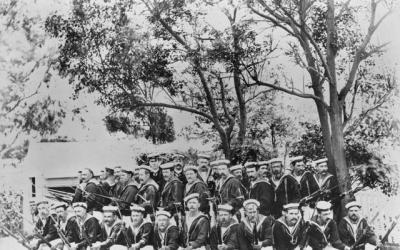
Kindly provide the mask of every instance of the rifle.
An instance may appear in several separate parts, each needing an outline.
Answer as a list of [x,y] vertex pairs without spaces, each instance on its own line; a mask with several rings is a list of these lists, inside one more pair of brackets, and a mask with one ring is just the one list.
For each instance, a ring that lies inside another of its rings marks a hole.
[[4,231],[11,237],[15,239],[19,242],[26,248],[30,250],[33,249],[28,245],[27,244],[23,237],[21,243],[21,239],[19,238],[13,233],[5,226],[4,227],[1,223],[0,225],[0,228]]
[[[48,246],[51,248],[52,246],[48,240],[44,238],[44,237],[38,230],[36,226],[37,225],[35,225],[29,220],[24,217],[21,213],[16,210],[14,212],[34,227],[34,233],[35,231],[34,235],[38,237],[41,240]],[[9,217],[5,212],[4,214],[9,218]],[[4,210],[3,211],[4,213]]]
[[215,212],[216,202],[216,198],[214,197],[208,197],[210,198],[205,198],[209,201],[210,211],[210,216],[211,218],[210,225],[212,228],[215,224],[216,226],[216,216]]
[[176,212],[178,217],[178,227],[180,232],[183,232],[182,217],[181,209],[180,209],[182,205],[180,204],[182,203],[176,202],[178,203],[173,203]]
[[60,237],[60,238],[64,243],[65,244],[70,248],[71,248],[71,244],[68,241],[66,237],[59,226],[57,222],[51,214],[50,213],[50,217],[54,223],[57,231],[57,233]]
[[[127,245],[126,245],[128,250],[129,249],[131,244],[131,243],[127,234],[125,225],[123,221],[122,222],[121,220],[122,227],[121,225],[121,230]],[[122,220],[122,214],[118,206],[117,205],[117,210],[121,219]]]
[[[399,215],[395,217],[395,221],[393,221],[391,225],[387,231],[386,232],[384,236],[381,240],[381,242],[382,244],[388,241],[390,233],[391,233],[397,224],[397,219],[398,219],[400,215]],[[376,247],[375,250],[379,249],[379,247]]]
[[360,244],[362,240],[363,240],[366,233],[366,228],[364,228],[361,235],[355,242],[351,247],[350,249],[353,250],[357,248],[357,246],[358,248]]

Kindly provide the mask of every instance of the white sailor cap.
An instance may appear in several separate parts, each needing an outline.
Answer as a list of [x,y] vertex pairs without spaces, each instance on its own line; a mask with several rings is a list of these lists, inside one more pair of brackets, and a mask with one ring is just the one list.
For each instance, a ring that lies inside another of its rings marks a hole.
[[220,204],[220,206],[219,204],[217,208],[219,211],[223,211],[232,212],[233,208],[231,205],[227,204]]
[[232,172],[238,170],[242,170],[243,166],[241,164],[237,164],[239,165],[236,165],[229,167],[229,170]]
[[42,205],[40,204],[44,204],[48,205],[49,203],[49,201],[45,200],[37,200],[35,204],[37,206]]
[[63,207],[65,210],[68,206],[68,204],[64,202],[56,202],[54,203],[53,203],[51,207],[52,209],[56,209],[60,207]]
[[197,172],[198,171],[198,167],[193,165],[189,165],[185,166],[183,170],[184,172],[192,170],[193,171]]
[[79,207],[83,207],[81,208],[87,209],[87,204],[84,202],[76,202],[72,204],[73,209],[74,208]]
[[261,161],[257,163],[259,164],[257,165],[261,166],[265,166],[270,164],[270,161]]
[[150,172],[152,172],[153,171],[151,167],[146,165],[140,165],[138,168],[139,170],[142,169],[146,170]]
[[178,158],[179,159],[184,159],[185,157],[185,155],[178,153],[174,153],[176,154],[173,154],[172,158],[174,159]]
[[116,212],[118,209],[118,207],[114,206],[103,206],[102,210],[104,211],[102,212]]
[[299,203],[289,203],[284,205],[283,204],[283,209],[287,211],[287,210],[294,209],[298,209],[299,207]]
[[170,162],[160,165],[160,168],[163,169],[171,169],[175,167],[176,165],[176,163],[174,162]]
[[198,154],[197,157],[199,159],[205,159],[210,160],[211,157],[209,155],[205,154]]
[[316,166],[323,163],[325,163],[329,160],[326,158],[321,158],[323,159],[319,159],[313,162],[315,165]]
[[316,206],[317,210],[322,211],[330,210],[332,206],[330,202],[324,201],[318,201],[316,204]]
[[191,194],[187,195],[189,196],[184,197],[184,202],[186,203],[190,200],[195,198],[198,199],[199,199],[199,195],[200,197],[199,193],[193,193]]
[[145,212],[145,208],[141,206],[137,205],[133,203],[130,207],[130,210],[132,211],[139,212],[143,212],[141,213]]
[[259,163],[257,162],[246,162],[244,165],[245,168],[256,167],[260,166],[259,165]]
[[220,159],[222,160],[217,160],[210,163],[211,166],[216,166],[225,165],[229,166],[230,162],[231,161],[224,159]]
[[170,212],[163,210],[158,211],[156,213],[156,217],[163,216],[167,216],[165,217],[171,218],[172,216]]
[[289,162],[292,164],[297,162],[302,161],[304,160],[304,156],[297,156],[289,158]]
[[275,158],[271,159],[269,161],[268,160],[269,164],[277,163],[278,162],[283,164],[283,159],[281,158]]
[[355,206],[360,208],[362,207],[360,203],[356,201],[352,201],[348,203],[345,205],[346,210],[347,209],[350,209],[351,207],[355,207]]
[[161,154],[160,152],[153,152],[149,154],[148,153],[147,158],[150,159],[156,158],[162,155]]
[[249,200],[245,200],[243,203],[243,207],[245,207],[252,204],[255,205],[256,205],[257,209],[260,205],[260,202],[258,200],[254,199],[247,199]]

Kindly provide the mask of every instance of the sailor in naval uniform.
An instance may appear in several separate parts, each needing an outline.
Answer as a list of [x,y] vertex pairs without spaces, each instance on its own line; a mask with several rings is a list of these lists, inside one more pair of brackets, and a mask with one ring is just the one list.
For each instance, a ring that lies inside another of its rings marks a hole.
[[261,250],[272,249],[273,242],[272,227],[274,223],[274,218],[271,216],[265,216],[259,213],[258,211],[260,204],[257,200],[253,199],[247,199],[243,204],[245,211],[245,216],[242,220],[239,225],[237,234],[238,246],[238,250]]
[[150,220],[146,218],[146,213],[144,207],[133,204],[130,208],[131,212],[131,222],[128,227],[127,236],[130,241],[131,247],[134,250],[140,250],[138,249],[147,250],[152,250],[154,241],[153,233],[154,233],[153,229],[153,225]]
[[208,239],[210,227],[210,223],[207,215],[206,215],[199,210],[200,206],[199,193],[194,193],[185,197],[184,200],[186,206],[188,210],[183,218],[183,246],[179,249],[192,250],[196,249],[201,250],[205,250],[209,245]]
[[218,205],[218,212],[217,219],[218,223],[211,228],[210,239],[210,246],[211,250],[234,250],[238,248],[237,234],[237,230],[239,225],[237,221],[233,217],[232,210],[233,212],[233,207],[228,204]]
[[157,250],[177,250],[179,247],[180,237],[180,233],[178,227],[171,222],[172,214],[167,211],[160,210],[156,212],[156,218],[154,230],[154,248]]
[[196,166],[188,165],[184,167],[184,173],[186,177],[187,182],[185,186],[184,193],[185,197],[191,194],[196,193],[200,194],[200,204],[201,202],[200,211],[201,211],[206,214],[209,212],[209,202],[207,199],[210,197],[208,188],[206,184],[198,178],[198,169]]
[[275,196],[274,205],[272,209],[272,213],[275,218],[279,218],[282,214],[281,213],[284,205],[289,203],[298,202],[300,198],[300,193],[299,186],[295,178],[290,174],[284,174],[283,168],[284,168],[283,164],[283,160],[279,158],[274,159],[270,160],[272,175],[270,181],[275,191]]
[[270,183],[268,179],[264,178],[263,171],[259,171],[259,165],[255,162],[249,162],[245,164],[245,166],[247,175],[250,181],[249,198],[255,199],[259,201],[260,205],[259,212],[264,215],[271,215],[271,207],[273,206],[274,198],[274,189]]
[[273,229],[272,228],[273,233],[274,245],[275,249],[293,250],[298,247],[302,249],[305,243],[305,230],[306,226],[304,221],[302,219],[299,209],[299,203],[290,203],[283,206],[282,216],[274,222]]
[[320,201],[316,203],[317,215],[307,222],[308,226],[306,236],[309,246],[314,250],[331,249],[333,248],[343,250],[350,250],[350,247],[346,246],[339,238],[338,229],[336,222],[331,218],[331,203],[324,201]]
[[361,204],[355,201],[353,201],[346,204],[345,208],[347,209],[347,216],[343,217],[338,226],[339,236],[343,243],[348,246],[355,250],[364,250],[368,244],[380,247],[381,245],[372,229],[368,224],[367,220],[361,217]]

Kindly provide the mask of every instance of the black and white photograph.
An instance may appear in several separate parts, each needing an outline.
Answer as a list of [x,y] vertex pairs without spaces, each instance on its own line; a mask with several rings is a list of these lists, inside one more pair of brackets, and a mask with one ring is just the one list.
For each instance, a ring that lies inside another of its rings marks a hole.
[[0,250],[372,250],[400,250],[400,50],[400,1],[396,0],[0,0]]

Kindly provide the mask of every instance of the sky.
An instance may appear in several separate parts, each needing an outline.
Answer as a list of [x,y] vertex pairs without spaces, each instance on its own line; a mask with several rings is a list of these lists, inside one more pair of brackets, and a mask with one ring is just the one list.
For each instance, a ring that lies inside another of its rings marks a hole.
[[[62,101],[67,108],[67,110],[71,110],[76,107],[86,107],[84,115],[85,119],[85,123],[83,124],[75,119],[73,122],[69,116],[65,121],[58,133],[60,135],[66,135],[78,139],[92,139],[105,138],[110,136],[106,130],[104,125],[103,118],[107,113],[107,109],[94,104],[96,97],[93,95],[81,95],[78,100],[71,100],[72,91],[71,86],[67,85],[65,80],[53,75],[52,81],[48,89],[41,94],[44,95],[49,94],[53,97]],[[387,48],[387,53],[384,55],[382,63],[389,65],[394,65],[399,62],[400,54],[400,32],[396,32],[396,28],[400,23],[400,11],[395,10],[387,19],[378,30],[373,41],[384,42],[391,41]],[[28,8],[24,8],[27,13],[45,15],[55,10],[59,13],[66,13],[68,10],[68,1],[54,0],[52,4],[45,0],[37,0],[34,2],[28,0],[24,0]],[[312,120],[316,120],[317,116],[315,110],[315,105],[313,101],[283,94],[280,99],[282,103],[292,105],[300,113],[306,114],[306,118]],[[176,131],[178,132],[184,127],[193,123],[193,116],[185,112],[181,112],[176,110],[168,110],[169,114],[174,118]],[[207,10],[208,15],[206,17],[207,21],[216,28],[220,29],[224,28],[228,21],[221,13],[218,8]],[[56,48],[56,42],[49,45],[52,49]],[[400,109],[393,110],[400,116]],[[397,65],[396,73],[400,74],[400,69]],[[299,73],[297,77],[303,77]]]

